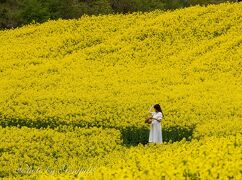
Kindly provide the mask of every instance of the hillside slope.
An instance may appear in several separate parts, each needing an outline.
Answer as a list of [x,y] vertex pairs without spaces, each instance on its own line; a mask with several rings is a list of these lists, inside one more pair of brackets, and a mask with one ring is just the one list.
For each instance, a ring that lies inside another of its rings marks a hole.
[[97,124],[105,126],[134,125],[143,124],[143,117],[147,115],[148,106],[154,102],[160,103],[166,116],[165,125],[176,124],[191,125],[199,123],[203,124],[212,120],[241,118],[242,97],[241,92],[241,60],[242,52],[241,48],[242,36],[242,3],[213,5],[206,8],[197,6],[171,12],[154,11],[150,13],[138,14],[83,17],[77,20],[66,20],[50,21],[46,23],[33,25],[6,31],[0,31],[0,51],[1,85],[0,90],[1,96],[0,100],[1,124],[8,118],[17,119],[23,119],[33,122],[37,119],[46,120],[52,116],[64,121],[77,121],[84,125],[96,126]]
[[[35,24],[11,30],[0,31],[0,126],[1,139],[0,177],[4,177],[14,173],[13,169],[18,168],[24,159],[28,164],[41,165],[51,164],[57,166],[66,161],[77,168],[88,156],[95,156],[85,163],[91,162],[97,166],[107,166],[94,174],[95,177],[113,178],[122,175],[132,178],[145,177],[150,175],[154,178],[159,177],[161,172],[155,171],[157,167],[163,170],[163,176],[174,178],[189,177],[194,178],[198,177],[207,178],[213,174],[213,178],[224,177],[241,179],[240,167],[241,161],[239,157],[241,151],[242,113],[242,3],[224,3],[205,7],[196,6],[173,11],[165,12],[157,10],[147,13],[136,13],[125,15],[84,16],[76,20],[65,20],[51,21],[41,24]],[[136,145],[141,142],[147,143],[149,126],[143,120],[149,115],[148,110],[153,103],[160,103],[164,116],[162,123],[164,146],[142,146],[127,148],[123,145]],[[60,128],[61,125],[74,126],[78,129],[75,133]],[[120,155],[129,154],[123,162]],[[14,141],[30,143],[24,146]],[[38,139],[42,139],[44,144],[39,144]],[[165,156],[158,156],[163,150]],[[114,137],[110,143],[107,138]],[[91,142],[85,144],[90,136]],[[24,155],[29,146],[30,150]],[[156,157],[151,156],[155,153]]]

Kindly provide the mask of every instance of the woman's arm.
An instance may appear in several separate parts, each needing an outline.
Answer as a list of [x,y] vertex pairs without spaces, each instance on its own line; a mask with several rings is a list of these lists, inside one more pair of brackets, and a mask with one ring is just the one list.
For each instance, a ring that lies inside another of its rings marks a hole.
[[161,120],[160,119],[152,118],[153,119],[158,121],[161,122]]
[[159,114],[155,117],[157,118],[152,118],[154,119],[160,122],[161,122],[161,121],[163,117],[162,113],[157,113]]
[[154,104],[150,107],[149,112],[150,114],[151,112],[151,111],[154,106]]

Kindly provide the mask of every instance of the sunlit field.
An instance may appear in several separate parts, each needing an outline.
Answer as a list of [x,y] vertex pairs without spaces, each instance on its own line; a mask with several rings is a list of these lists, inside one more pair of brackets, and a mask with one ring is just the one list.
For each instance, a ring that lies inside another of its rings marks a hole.
[[[68,179],[75,178],[82,179],[232,179],[242,179],[242,3],[223,3],[206,7],[196,6],[167,12],[159,10],[144,13],[138,12],[130,14],[115,14],[95,16],[83,16],[79,19],[50,21],[40,24],[33,24],[10,30],[0,30],[0,174],[0,178],[37,178],[42,179],[58,178]],[[164,116],[162,123],[163,144],[148,144],[149,126],[143,122],[149,114],[149,107],[155,103],[160,103]],[[75,173],[81,167],[86,170]]]

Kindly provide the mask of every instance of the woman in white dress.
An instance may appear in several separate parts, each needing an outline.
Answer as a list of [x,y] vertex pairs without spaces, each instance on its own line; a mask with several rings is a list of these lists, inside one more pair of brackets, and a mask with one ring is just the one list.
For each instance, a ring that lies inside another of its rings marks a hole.
[[[151,115],[152,121],[150,125],[149,142],[150,143],[156,143],[160,144],[163,143],[162,136],[162,132],[161,121],[163,117],[163,114],[161,108],[159,104],[155,104],[150,107],[149,112]],[[154,108],[156,112],[151,112],[151,109]]]

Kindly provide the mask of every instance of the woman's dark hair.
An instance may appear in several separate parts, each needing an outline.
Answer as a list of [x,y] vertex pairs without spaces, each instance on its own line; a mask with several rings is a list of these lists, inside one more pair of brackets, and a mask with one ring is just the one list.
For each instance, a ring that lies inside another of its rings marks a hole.
[[159,104],[155,104],[154,107],[157,111],[162,113],[163,116],[163,113]]

